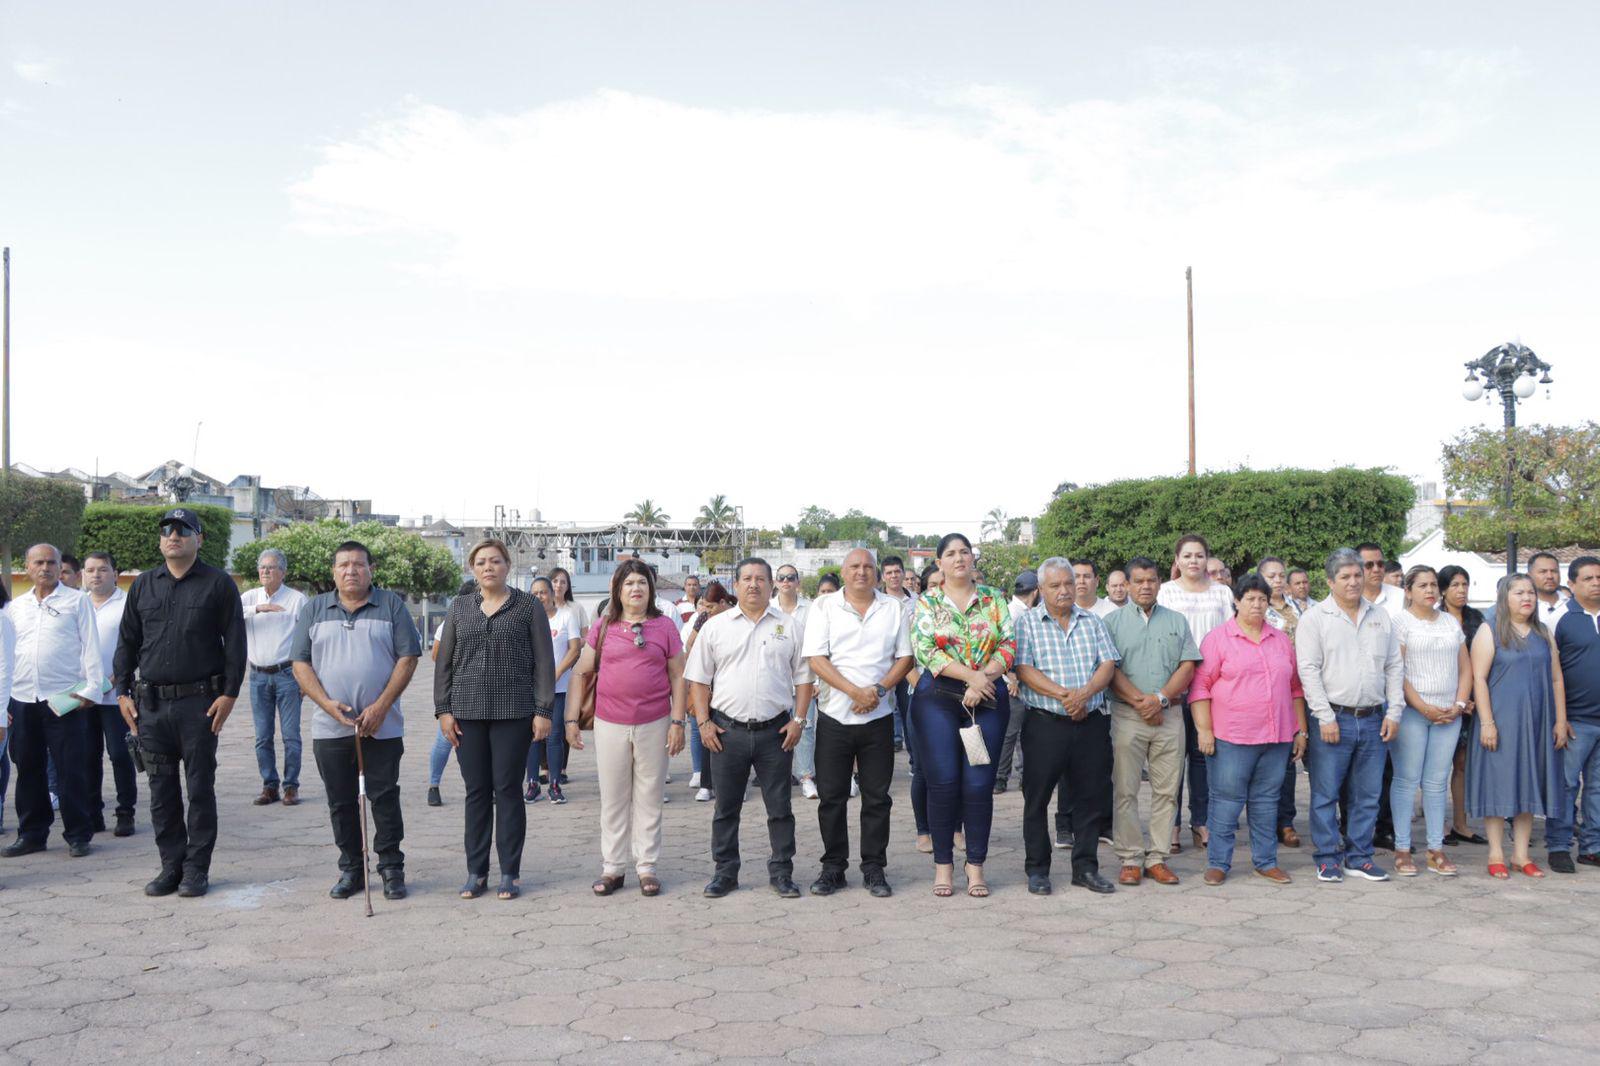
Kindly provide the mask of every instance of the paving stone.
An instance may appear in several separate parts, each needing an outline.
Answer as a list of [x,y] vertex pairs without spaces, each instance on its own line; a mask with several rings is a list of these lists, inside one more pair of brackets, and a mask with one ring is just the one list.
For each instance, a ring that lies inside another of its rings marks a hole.
[[1197,1040],[1158,1042],[1126,1059],[1133,1066],[1170,1066],[1175,1062],[1187,1066],[1268,1066],[1279,1061],[1277,1052],[1252,1048],[1244,1048],[1215,1041]]
[[644,1041],[671,1040],[686,1033],[712,1027],[716,1022],[702,1016],[666,1008],[619,1008],[607,1014],[582,1018],[572,1023],[573,1029],[602,1036],[613,1041],[623,1040]]

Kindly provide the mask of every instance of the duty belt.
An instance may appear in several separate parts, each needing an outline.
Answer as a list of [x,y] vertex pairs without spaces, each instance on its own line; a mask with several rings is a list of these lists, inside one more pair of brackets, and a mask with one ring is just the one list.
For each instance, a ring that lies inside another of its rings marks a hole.
[[1354,707],[1330,703],[1331,709],[1340,714],[1345,714],[1358,719],[1381,713],[1384,709],[1382,704],[1359,707]]
[[789,720],[790,712],[785,711],[765,720],[750,722],[738,720],[730,717],[723,712],[712,709],[712,720],[725,728],[734,728],[751,732],[757,732],[780,726]]
[[137,684],[140,696],[152,696],[165,702],[198,695],[219,695],[224,691],[225,679],[221,674],[198,681],[173,684],[160,684],[141,681]]

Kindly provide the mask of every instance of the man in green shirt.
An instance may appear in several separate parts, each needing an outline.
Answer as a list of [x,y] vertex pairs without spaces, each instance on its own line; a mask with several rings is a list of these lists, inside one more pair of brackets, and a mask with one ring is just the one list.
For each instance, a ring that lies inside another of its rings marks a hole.
[[[1162,576],[1155,561],[1137,556],[1126,566],[1132,600],[1103,619],[1122,658],[1111,685],[1113,765],[1113,844],[1122,866],[1118,883],[1135,887],[1144,874],[1161,884],[1176,885],[1179,880],[1166,863],[1171,847],[1171,831],[1177,808],[1185,746],[1182,700],[1201,656],[1184,615],[1156,604]],[[1146,764],[1151,788],[1149,844],[1138,814],[1138,791]]]

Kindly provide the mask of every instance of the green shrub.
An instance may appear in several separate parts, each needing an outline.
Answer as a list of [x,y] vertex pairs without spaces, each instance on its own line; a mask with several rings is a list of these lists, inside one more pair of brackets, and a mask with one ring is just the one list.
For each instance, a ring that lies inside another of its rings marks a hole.
[[75,483],[12,475],[0,480],[0,542],[20,560],[28,548],[37,543],[50,543],[63,552],[75,551],[78,547],[86,500],[82,488]]
[[371,521],[353,524],[337,519],[322,519],[314,522],[298,523],[279,529],[263,538],[240,545],[232,557],[233,573],[254,585],[260,552],[273,547],[284,552],[288,560],[286,582],[311,594],[332,590],[332,556],[337,545],[348,540],[360,541],[371,550],[375,585],[398,592],[421,595],[455,593],[463,579],[463,572],[447,548],[426,543],[417,533]]
[[1325,471],[1295,469],[1234,471],[1197,476],[1122,481],[1066,492],[1054,500],[1040,521],[1038,556],[1058,555],[1095,561],[1103,574],[1140,554],[1169,565],[1178,536],[1195,532],[1207,538],[1213,553],[1240,575],[1266,555],[1280,556],[1291,566],[1304,566],[1316,575],[1330,550],[1368,540],[1379,543],[1391,558],[1398,553],[1415,492],[1408,479],[1377,469],[1342,468]]
[[[175,504],[140,505],[98,502],[89,504],[83,513],[80,555],[92,551],[109,551],[120,569],[146,570],[162,564],[158,529],[161,516]],[[204,531],[199,557],[202,561],[220,568],[226,568],[233,513],[230,508],[217,505],[182,504],[200,518]]]

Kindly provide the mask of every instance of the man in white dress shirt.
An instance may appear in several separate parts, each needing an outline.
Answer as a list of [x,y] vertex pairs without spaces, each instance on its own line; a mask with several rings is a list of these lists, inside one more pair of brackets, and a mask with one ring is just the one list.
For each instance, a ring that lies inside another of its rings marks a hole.
[[795,619],[772,603],[772,568],[761,558],[748,558],[736,566],[737,606],[705,622],[687,659],[683,675],[690,685],[690,706],[705,746],[717,755],[712,764],[715,811],[712,823],[712,855],[716,871],[702,893],[709,898],[720,898],[737,888],[740,864],[738,834],[745,787],[753,768],[762,795],[771,849],[767,872],[772,889],[783,898],[796,898],[801,894],[792,879],[796,828],[791,803],[792,752],[803,732],[814,689],[810,668],[802,656],[802,631]]
[[1560,563],[1552,553],[1540,551],[1533,554],[1528,561],[1528,573],[1535,587],[1537,616],[1552,631],[1565,613],[1570,594],[1560,586]]
[[[54,818],[47,783],[46,759],[55,761],[64,834],[71,857],[88,855],[93,831],[86,802],[84,740],[89,719],[85,709],[96,701],[67,694],[72,690],[98,689],[104,680],[94,613],[88,597],[60,582],[60,552],[50,544],[37,544],[27,551],[26,568],[34,589],[5,605],[15,631],[14,673],[9,708],[12,723],[11,756],[17,768],[16,804],[19,835],[0,855],[14,857],[44,850]],[[51,696],[77,705],[60,716],[50,706]]]
[[249,686],[255,730],[255,750],[263,785],[262,792],[253,801],[256,806],[278,803],[280,781],[274,748],[275,723],[281,733],[284,755],[281,798],[285,806],[297,805],[302,754],[301,726],[302,694],[294,675],[290,652],[296,622],[308,599],[297,590],[284,584],[287,568],[286,556],[278,549],[265,549],[258,558],[259,586],[245,592],[241,597],[250,665]]
[[[108,688],[98,704],[83,710],[88,719],[85,737],[86,773],[86,800],[92,827],[96,833],[105,831],[103,788],[105,756],[109,756],[112,765],[116,799],[114,836],[132,836],[137,798],[137,775],[126,740],[129,730],[116,701],[114,688]],[[94,611],[103,675],[111,679],[121,623],[127,593],[118,587],[116,566],[112,555],[105,551],[91,551],[84,558],[81,572],[82,590],[89,598]]]

